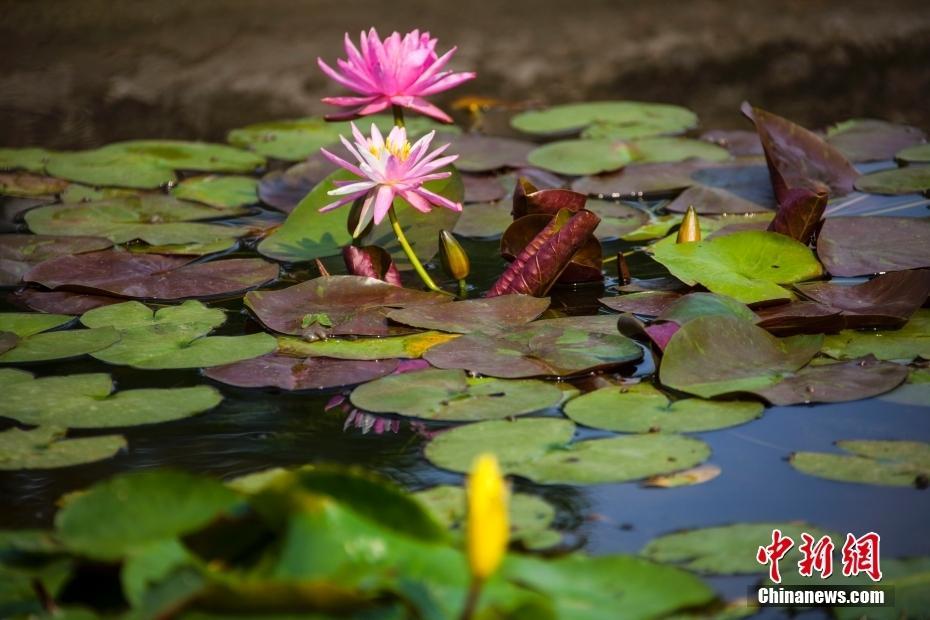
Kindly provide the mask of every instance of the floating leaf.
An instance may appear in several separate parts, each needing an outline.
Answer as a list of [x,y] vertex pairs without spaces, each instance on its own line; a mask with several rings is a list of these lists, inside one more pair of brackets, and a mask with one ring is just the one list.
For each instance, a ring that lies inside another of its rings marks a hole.
[[13,428],[0,433],[0,470],[7,471],[27,469],[48,469],[78,465],[111,458],[120,451],[126,448],[126,441],[121,435],[113,435],[67,439],[63,438],[63,430],[50,427],[43,427],[28,431]]
[[647,163],[662,163],[682,161],[693,158],[708,161],[722,161],[730,158],[730,154],[724,149],[716,145],[699,140],[671,137],[660,137],[634,140],[629,143],[636,161]]
[[873,119],[851,119],[832,126],[827,130],[826,141],[853,162],[883,161],[893,159],[898,152],[907,147],[925,142],[926,136],[919,128]]
[[321,182],[328,176],[340,168],[317,152],[306,160],[284,170],[274,170],[263,176],[258,187],[258,194],[262,202],[285,213],[289,213]]
[[708,482],[718,477],[722,471],[718,466],[710,464],[704,464],[691,469],[680,472],[667,475],[650,477],[642,485],[648,487],[669,488],[676,488],[686,486],[691,486]]
[[511,294],[483,299],[472,299],[440,305],[421,305],[390,311],[387,316],[390,320],[421,329],[430,329],[463,334],[474,332],[490,333],[503,331],[513,327],[525,324],[535,319],[549,307],[549,299],[523,295]]
[[64,191],[59,197],[62,203],[67,204],[98,201],[138,196],[143,193],[135,189],[104,187],[102,188],[86,186],[76,183],[70,183]]
[[[757,548],[771,543],[773,530],[777,529],[794,540],[801,541],[801,532],[806,532],[818,539],[831,533],[802,522],[762,522],[758,523],[744,523],[688,530],[666,534],[650,541],[641,551],[641,555],[656,562],[677,564],[688,570],[702,574],[721,575],[744,574],[762,574],[767,572],[767,566],[756,561]],[[782,567],[793,566],[801,557],[796,546],[781,559]]]
[[39,148],[0,148],[0,170],[14,170],[19,169],[26,170],[31,172],[40,173],[44,171],[46,161],[51,154],[50,152]]
[[681,297],[679,293],[664,291],[645,291],[617,296],[598,299],[599,302],[609,308],[618,312],[627,312],[652,317],[660,315],[673,303]]
[[835,330],[844,320],[841,315],[841,311],[815,302],[805,301],[799,301],[758,308],[754,311],[758,317],[757,325],[778,336],[786,336],[804,333],[809,334],[817,334]]
[[613,136],[622,131],[623,139],[652,135],[679,133],[696,126],[698,117],[692,112],[684,108],[666,104],[625,101],[602,101],[559,105],[542,110],[519,113],[511,119],[511,125],[521,131],[534,134],[555,134],[579,131],[593,124],[599,124],[597,131],[603,133],[609,130]]
[[756,131],[740,130],[710,130],[701,134],[700,139],[713,143],[726,149],[735,157],[763,155],[764,153],[761,142]]
[[496,455],[504,472],[545,484],[592,484],[629,481],[690,468],[705,460],[710,454],[709,446],[700,441],[679,435],[659,433],[597,439],[568,443],[574,432],[574,424],[565,420],[546,418],[523,418],[512,421],[498,420],[465,425],[440,433],[425,448],[426,457],[437,466],[455,471],[468,471],[474,458],[480,453],[491,452]]
[[638,230],[649,221],[649,215],[642,210],[627,204],[597,200],[589,200],[585,208],[598,216],[601,220],[595,233],[599,240],[604,241],[622,238],[633,231]]
[[822,337],[802,335],[778,339],[748,321],[731,316],[714,315],[701,317],[688,322],[672,337],[665,350],[660,369],[660,377],[663,384],[671,388],[708,398],[718,395],[737,392],[758,391],[776,385],[789,373],[793,373],[805,365],[819,350]]
[[685,213],[688,208],[693,206],[698,214],[735,214],[768,212],[769,210],[766,206],[744,198],[728,190],[700,185],[694,185],[687,189],[666,206],[666,210],[676,213]]
[[[538,220],[548,218],[543,215],[529,215],[519,219],[505,233],[502,243],[502,252],[505,257],[512,255],[514,260],[488,292],[486,296],[495,296],[512,293],[540,296],[545,295],[558,278],[575,263],[578,276],[588,280],[596,276],[600,280],[600,249],[592,255],[594,245],[599,243],[590,237],[600,221],[598,217],[589,211],[581,210],[575,213],[563,209],[547,223]],[[530,236],[536,229],[540,230],[534,236]]]
[[148,544],[174,538],[198,530],[217,517],[232,510],[239,501],[238,495],[217,480],[176,471],[149,471],[120,475],[98,484],[69,501],[55,517],[56,535],[69,548],[86,556],[103,560],[115,560],[129,552],[142,548]]
[[930,270],[909,270],[882,274],[864,283],[852,286],[823,282],[818,282],[796,285],[795,289],[805,297],[842,313],[842,320],[837,322],[847,329],[859,329],[869,327],[899,327],[905,324],[908,318],[924,304],[930,294]]
[[480,175],[463,173],[461,176],[464,188],[464,192],[463,203],[493,202],[504,198],[507,194],[508,189],[504,184],[505,177],[501,177],[491,174]]
[[628,143],[606,139],[596,140],[567,140],[552,142],[536,148],[529,154],[528,159],[532,165],[560,174],[571,175],[589,175],[616,170],[635,160],[634,152]]
[[255,204],[258,200],[257,190],[258,181],[252,177],[240,176],[219,176],[212,175],[185,179],[171,190],[171,194],[177,198],[202,203],[210,206],[231,208]]
[[87,151],[49,154],[45,167],[46,172],[52,176],[92,186],[107,186],[146,189],[155,189],[174,182],[176,178],[172,168],[159,159],[149,156],[99,149]]
[[591,427],[620,432],[642,433],[655,432],[699,432],[720,429],[745,423],[761,416],[764,408],[761,403],[734,401],[715,401],[692,398],[671,401],[666,395],[647,383],[628,386],[613,386],[601,388],[573,399],[564,406],[565,414],[577,423]]
[[698,317],[716,315],[731,316],[748,321],[755,321],[757,316],[743,304],[729,297],[707,293],[695,292],[681,297],[671,303],[645,330],[650,337],[663,351],[669,340],[677,331],[679,327]]
[[[419,305],[449,302],[448,296],[393,286],[379,280],[354,276],[326,276],[307,281],[285,289],[266,291],[252,291],[245,296],[245,303],[268,328],[281,333],[303,336],[322,335],[367,335],[378,336],[406,333],[409,329],[397,328],[388,325],[386,316],[390,309]],[[301,326],[304,315],[325,313],[333,324],[331,328],[323,329],[319,326],[313,326],[309,329]]]
[[618,332],[615,316],[589,316],[537,321],[521,327],[515,327],[500,335],[470,334],[432,348],[423,355],[434,366],[447,369],[458,368],[485,375],[504,378],[520,378],[542,376],[568,376],[619,365],[640,359],[643,352],[635,343]]
[[0,356],[0,363],[20,363],[44,361],[69,358],[91,353],[109,347],[121,338],[115,330],[109,328],[68,330],[40,333],[71,321],[74,317],[59,315],[49,315],[22,313],[0,313],[0,332],[14,333],[19,339],[14,346]]
[[271,354],[260,357],[206,369],[203,374],[208,378],[233,386],[247,388],[274,387],[286,390],[314,390],[341,387],[371,381],[389,374],[397,368],[397,360],[391,359],[366,361],[335,359],[323,357],[297,358],[285,355]]
[[171,197],[158,195],[141,195],[104,201],[69,205],[51,205],[30,210],[26,215],[26,221],[32,231],[39,234],[72,236],[79,235],[102,237],[118,244],[138,239],[152,244],[201,243],[223,238],[232,238],[244,235],[244,229],[229,226],[196,222],[200,220],[239,215],[243,212],[238,209],[219,209],[179,201]]
[[108,240],[96,237],[56,236],[24,234],[3,235],[0,245],[0,285],[11,286],[19,284],[24,273],[32,266],[45,260],[59,256],[78,254],[109,248],[113,244]]
[[420,358],[426,350],[458,337],[454,335],[431,331],[399,336],[392,336],[376,338],[355,338],[351,339],[331,338],[309,341],[287,336],[278,338],[278,351],[284,354],[302,357],[327,357],[351,360],[378,360],[395,358],[410,359]]
[[465,205],[459,219],[456,224],[453,232],[458,236],[469,238],[499,238],[512,222],[511,205],[505,202],[483,204],[479,203]]
[[527,155],[536,145],[531,142],[509,138],[470,133],[466,133],[455,137],[447,152],[458,155],[455,165],[458,169],[468,172],[487,172],[507,167],[514,168],[519,168],[527,166]]
[[124,302],[120,298],[65,292],[40,291],[35,289],[25,288],[14,293],[8,297],[13,302],[39,312],[75,315],[79,315],[91,309],[105,305]]
[[66,288],[79,290],[102,291],[118,296],[166,300],[176,300],[195,297],[200,298],[238,293],[274,280],[278,274],[278,266],[259,259],[231,259],[191,264],[188,258],[148,254],[142,255],[118,251],[100,251],[81,255],[56,258],[39,264],[24,275],[24,281],[39,283],[51,289]]
[[181,388],[124,390],[113,394],[113,380],[109,375],[101,373],[34,378],[31,373],[12,369],[0,369],[0,381],[5,397],[0,403],[0,415],[30,425],[76,428],[96,428],[123,427],[171,421],[192,416],[215,407],[223,399],[218,391],[208,386]]
[[782,235],[760,231],[744,231],[691,243],[677,244],[667,240],[651,246],[651,251],[656,260],[665,266],[674,276],[688,284],[700,283],[713,292],[731,297],[741,302],[749,304],[791,298],[790,293],[779,285],[793,283],[818,277],[822,272],[821,266],[809,248],[798,242]]
[[392,285],[402,287],[401,277],[389,254],[382,248],[375,246],[367,246],[359,247],[347,244],[342,251],[343,258],[350,275],[372,278],[384,281]]
[[147,157],[157,161],[167,168],[178,170],[190,170],[208,172],[248,173],[265,164],[264,158],[243,150],[220,144],[177,140],[134,140],[108,144],[96,152],[119,155],[128,154]]
[[94,357],[111,364],[128,365],[142,369],[196,368],[222,365],[261,356],[274,351],[277,345],[273,336],[263,333],[238,336],[205,336],[226,320],[223,311],[208,308],[198,301],[190,300],[178,306],[166,307],[155,312],[139,302],[132,301],[91,310],[81,317],[81,322],[88,327],[97,328],[112,327],[119,331],[120,338],[118,342],[94,353]]
[[861,192],[892,195],[897,195],[928,192],[930,188],[930,166],[924,165],[913,165],[905,167],[879,171],[864,175],[857,179],[855,187]]
[[228,238],[200,243],[191,243],[160,245],[145,245],[137,244],[131,245],[127,248],[131,253],[146,254],[157,254],[181,256],[192,256],[197,257],[210,255],[225,252],[235,247],[239,244],[238,240],[234,238]]
[[0,195],[27,197],[51,195],[59,194],[68,186],[67,182],[57,178],[36,175],[20,172],[12,172],[10,173],[0,173]]
[[[539,497],[525,493],[514,493],[510,496],[509,507],[510,541],[518,542],[531,549],[540,549],[553,546],[561,540],[561,534],[550,528],[555,518],[555,507]],[[461,486],[441,485],[413,493],[414,497],[423,502],[437,520],[448,528],[458,532],[464,533],[466,517],[466,492]]]
[[672,195],[697,183],[692,175],[695,171],[709,165],[718,165],[696,160],[670,163],[634,163],[616,172],[595,176],[589,176],[576,179],[572,184],[572,190],[585,194],[604,197],[637,199],[645,196],[654,197]]
[[423,419],[447,421],[469,421],[498,419],[526,414],[556,406],[563,400],[562,392],[557,386],[536,380],[509,380],[468,377],[465,371],[431,369],[415,372],[392,375],[362,385],[354,389],[351,396],[352,404],[361,409],[376,413],[393,413]]
[[7,312],[0,313],[0,332],[10,332],[21,338],[25,338],[66,324],[72,321],[73,317],[65,315]]
[[930,144],[919,144],[903,149],[895,154],[895,159],[910,164],[917,164],[930,163]]
[[795,452],[790,459],[791,466],[806,474],[837,481],[890,486],[916,486],[924,489],[930,476],[930,443],[910,441],[842,440],[836,442],[837,447],[850,454],[819,453],[815,452]]
[[792,374],[785,374],[781,381],[775,385],[751,391],[775,405],[809,404],[816,402],[843,402],[870,398],[892,390],[903,382],[907,377],[907,368],[898,364],[875,360],[871,356],[847,362],[805,367]]
[[930,309],[922,309],[917,311],[903,327],[897,330],[860,331],[844,330],[836,334],[827,335],[824,339],[822,352],[834,358],[846,360],[872,355],[881,360],[911,360],[917,357],[930,360]]
[[817,253],[829,273],[835,276],[854,276],[893,271],[930,267],[930,221],[906,217],[859,217],[830,217],[824,223],[817,241]]

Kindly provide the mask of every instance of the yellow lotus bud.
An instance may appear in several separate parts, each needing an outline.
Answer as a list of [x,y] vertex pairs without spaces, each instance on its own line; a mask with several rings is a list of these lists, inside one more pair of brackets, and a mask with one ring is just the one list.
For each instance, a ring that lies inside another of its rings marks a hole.
[[439,254],[444,271],[451,277],[456,280],[464,280],[470,274],[470,261],[468,256],[464,249],[452,233],[446,230],[441,230],[439,234]]
[[475,580],[483,581],[497,570],[507,550],[509,536],[508,503],[509,490],[501,474],[496,458],[490,454],[482,454],[475,460],[467,482],[467,553],[470,570]]
[[689,206],[680,226],[677,237],[676,243],[687,243],[701,240],[701,232],[700,225],[697,214],[693,206]]

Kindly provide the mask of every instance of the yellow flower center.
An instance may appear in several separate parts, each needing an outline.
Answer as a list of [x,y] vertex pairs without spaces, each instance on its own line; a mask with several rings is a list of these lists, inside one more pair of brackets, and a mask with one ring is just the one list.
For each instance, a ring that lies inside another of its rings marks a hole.
[[[385,141],[383,149],[385,150],[399,160],[404,161],[409,157],[411,149],[411,144],[406,140],[402,143],[396,143],[389,139]],[[369,151],[376,157],[381,157],[382,149],[373,144],[369,144]]]

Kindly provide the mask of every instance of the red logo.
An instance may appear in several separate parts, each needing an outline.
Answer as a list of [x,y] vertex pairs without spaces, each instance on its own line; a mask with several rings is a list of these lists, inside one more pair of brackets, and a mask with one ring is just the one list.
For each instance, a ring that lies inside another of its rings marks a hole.
[[[852,533],[848,533],[841,551],[842,574],[847,577],[857,576],[861,573],[868,575],[871,580],[877,582],[881,580],[882,574],[880,567],[880,536],[873,531],[857,538]],[[797,562],[799,575],[806,577],[819,573],[821,579],[826,579],[832,575],[835,545],[832,539],[825,535],[818,539],[806,532],[801,534],[801,543],[798,548],[802,558]],[[759,563],[769,567],[769,579],[776,584],[781,583],[779,561],[785,557],[795,544],[791,537],[783,535],[779,529],[773,529],[770,545],[758,547],[756,558]]]

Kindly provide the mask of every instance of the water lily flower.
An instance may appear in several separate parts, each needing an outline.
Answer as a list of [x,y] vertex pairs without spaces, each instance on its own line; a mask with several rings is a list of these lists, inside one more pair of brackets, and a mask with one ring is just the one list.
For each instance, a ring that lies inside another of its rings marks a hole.
[[470,570],[475,581],[481,583],[497,570],[506,552],[509,534],[508,511],[508,490],[499,468],[496,458],[490,454],[481,454],[475,461],[467,482],[467,553]]
[[441,156],[449,145],[443,145],[429,153],[429,148],[435,132],[430,132],[412,145],[408,142],[405,129],[394,126],[386,140],[374,124],[371,128],[371,138],[364,136],[353,123],[352,128],[355,144],[341,137],[343,143],[358,163],[350,163],[324,149],[320,150],[326,158],[356,175],[358,180],[336,182],[338,186],[327,194],[339,198],[319,210],[325,212],[364,197],[363,207],[353,236],[358,236],[372,219],[378,224],[389,214],[395,197],[400,196],[416,209],[425,213],[431,211],[434,205],[457,211],[462,211],[462,205],[427,189],[423,184],[432,180],[447,178],[451,172],[436,172],[455,160],[458,156]]
[[450,124],[453,120],[437,107],[428,102],[423,98],[452,88],[475,77],[473,72],[454,72],[443,69],[457,49],[455,47],[438,57],[435,50],[437,42],[428,32],[412,31],[403,36],[395,32],[382,41],[373,27],[369,32],[361,32],[358,49],[345,33],[346,59],[337,59],[337,70],[318,57],[318,65],[329,77],[360,96],[324,97],[323,102],[331,105],[354,108],[349,111],[328,116],[327,120],[346,120],[380,112],[392,106],[407,108]]

